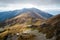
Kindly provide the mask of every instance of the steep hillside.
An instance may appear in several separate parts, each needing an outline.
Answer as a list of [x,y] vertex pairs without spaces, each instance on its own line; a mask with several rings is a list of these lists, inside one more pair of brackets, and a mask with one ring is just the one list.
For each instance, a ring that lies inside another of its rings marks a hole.
[[30,10],[36,12],[34,13],[39,13],[40,15],[41,16],[46,19],[47,19],[53,16],[54,15],[49,14],[49,13],[39,10],[35,8],[31,8]]
[[59,37],[60,33],[60,14],[58,15],[57,15],[49,19],[45,22],[42,24],[41,24],[40,28],[40,32],[45,33],[46,34],[46,38],[49,38],[47,39],[54,37],[55,35],[56,40],[60,40],[60,35]]

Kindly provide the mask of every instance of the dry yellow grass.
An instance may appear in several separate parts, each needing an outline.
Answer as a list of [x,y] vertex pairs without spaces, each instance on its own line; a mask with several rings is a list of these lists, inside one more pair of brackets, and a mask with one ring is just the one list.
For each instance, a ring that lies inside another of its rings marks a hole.
[[[32,22],[32,19],[30,19],[25,23],[21,24],[17,23],[9,27],[5,28],[6,31],[5,31],[1,33],[0,34],[0,39],[3,40],[4,40],[5,36],[9,35],[12,34],[10,35],[14,35],[18,33],[19,33],[20,36],[22,34],[23,37],[23,40],[28,40],[25,38],[26,36],[23,36],[22,32],[23,33],[27,33],[26,32],[28,33],[28,29],[29,31],[33,29],[32,28],[28,28],[28,25],[33,25],[31,24],[38,26],[40,25],[42,21],[38,20],[34,22]],[[32,39],[34,35],[32,34],[27,34],[27,35],[27,38],[30,40],[34,40]],[[20,37],[17,39],[20,40]],[[21,40],[22,40],[22,39],[21,38]]]

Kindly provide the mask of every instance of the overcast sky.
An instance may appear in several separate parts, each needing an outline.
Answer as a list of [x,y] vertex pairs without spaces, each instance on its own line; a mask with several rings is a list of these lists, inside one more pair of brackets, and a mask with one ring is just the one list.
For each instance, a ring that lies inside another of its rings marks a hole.
[[60,10],[60,0],[0,0],[0,11],[11,10],[19,9],[26,8],[30,8],[34,7],[42,10],[56,10],[54,9],[59,10]]

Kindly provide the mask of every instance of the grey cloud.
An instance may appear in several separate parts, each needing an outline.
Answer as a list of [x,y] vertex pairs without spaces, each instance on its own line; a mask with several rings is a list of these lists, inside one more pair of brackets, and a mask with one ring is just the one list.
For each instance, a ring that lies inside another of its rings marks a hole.
[[7,7],[8,5],[9,4],[0,3],[0,7]]
[[16,4],[21,3],[28,3],[36,5],[54,5],[59,4],[60,6],[60,0],[0,0],[0,3],[3,4],[13,4],[18,3]]
[[46,4],[57,3],[55,4],[60,3],[60,0],[0,0],[0,3],[35,3]]

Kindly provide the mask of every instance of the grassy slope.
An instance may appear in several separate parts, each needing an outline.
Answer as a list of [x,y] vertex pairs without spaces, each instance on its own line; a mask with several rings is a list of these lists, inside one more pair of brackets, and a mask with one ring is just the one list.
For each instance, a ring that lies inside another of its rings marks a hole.
[[[19,33],[21,34],[22,33],[27,30],[31,30],[31,28],[28,28],[28,25],[32,25],[33,24],[34,25],[38,26],[42,23],[40,23],[40,20],[39,20],[34,23],[33,23],[29,20],[31,22],[27,22],[23,24],[20,24],[18,23],[9,27],[5,28],[4,27],[5,31],[1,33],[0,34],[0,39],[2,40],[3,39],[4,40],[5,36],[9,35],[9,34],[13,35]],[[32,23],[32,24],[31,24],[31,23]]]

